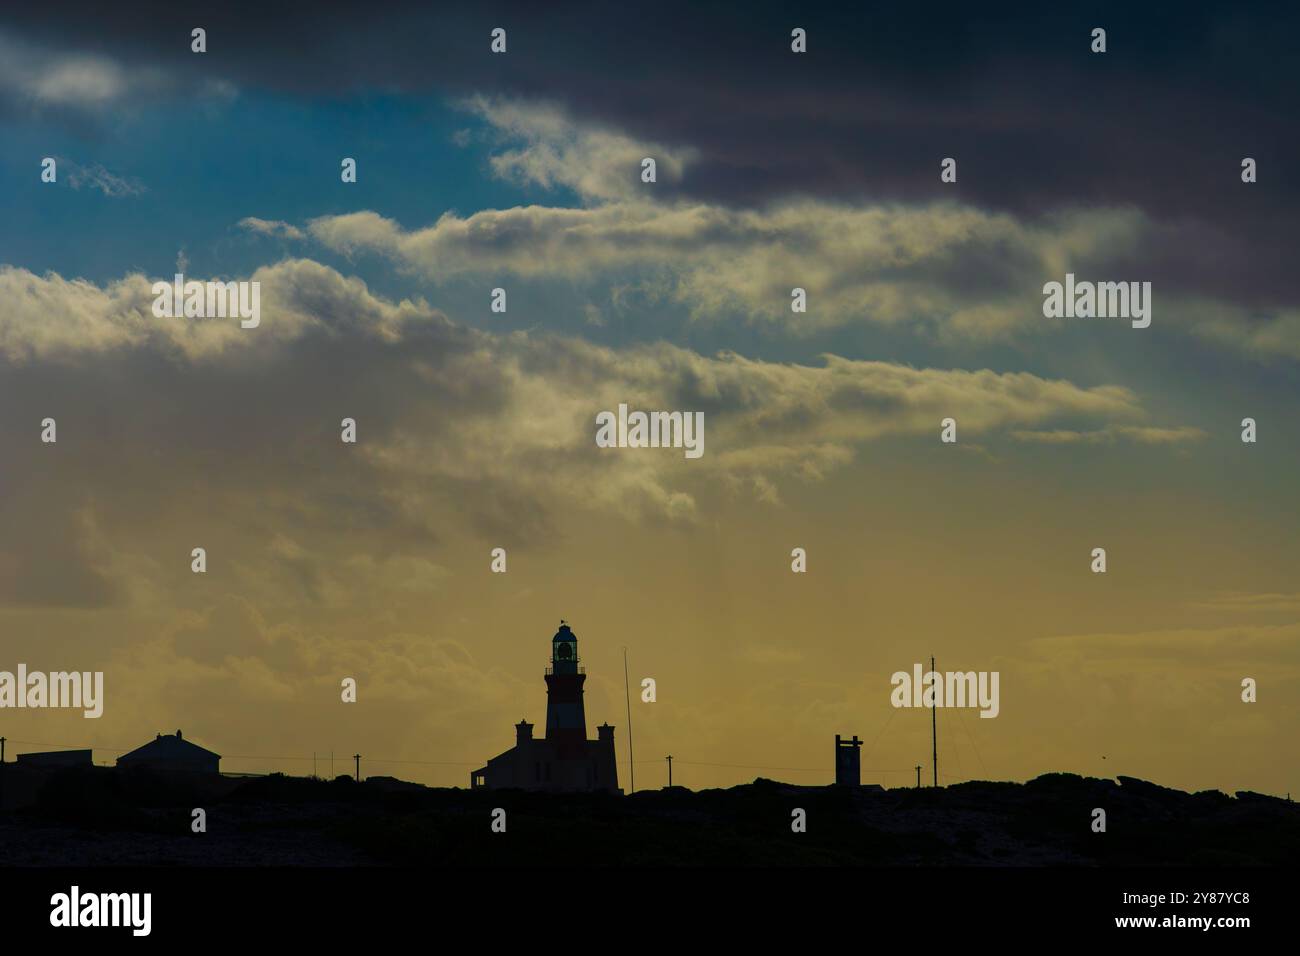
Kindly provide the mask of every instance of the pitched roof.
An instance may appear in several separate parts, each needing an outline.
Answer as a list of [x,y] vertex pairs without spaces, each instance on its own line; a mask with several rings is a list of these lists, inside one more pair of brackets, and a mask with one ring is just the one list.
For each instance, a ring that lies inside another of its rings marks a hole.
[[138,759],[161,760],[185,760],[203,756],[220,758],[220,755],[183,739],[178,731],[176,735],[160,735],[154,740],[118,758],[118,761]]

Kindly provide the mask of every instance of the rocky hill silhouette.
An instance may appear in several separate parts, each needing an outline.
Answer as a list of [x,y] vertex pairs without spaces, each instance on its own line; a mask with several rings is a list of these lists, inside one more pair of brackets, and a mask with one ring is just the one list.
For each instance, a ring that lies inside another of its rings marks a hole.
[[[1110,780],[1054,772],[1023,783],[971,782],[940,788],[882,790],[795,786],[761,778],[733,788],[693,791],[678,787],[623,796],[427,788],[391,778],[321,780],[274,775],[259,778],[181,777],[93,768],[49,773],[32,805],[0,813],[0,844],[10,865],[380,865],[527,866],[569,861],[586,865],[1029,865],[1101,866],[1120,865],[1251,866],[1293,864],[1300,855],[1300,807],[1289,801],[1249,792],[1189,794],[1125,776]],[[196,806],[206,809],[207,833],[191,833],[191,812]],[[807,832],[792,833],[790,815],[796,807],[807,811]],[[506,809],[507,833],[491,832],[492,810]],[[1092,832],[1092,810],[1106,809],[1107,832]]]

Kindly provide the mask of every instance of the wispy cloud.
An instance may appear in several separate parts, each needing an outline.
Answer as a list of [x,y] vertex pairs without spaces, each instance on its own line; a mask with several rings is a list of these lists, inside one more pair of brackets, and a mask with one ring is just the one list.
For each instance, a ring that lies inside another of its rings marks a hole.
[[82,165],[65,158],[57,158],[59,172],[69,187],[74,190],[91,189],[100,191],[104,195],[110,197],[130,197],[142,195],[148,190],[138,179],[115,174],[99,163]]
[[474,96],[461,101],[460,106],[486,122],[496,134],[496,141],[518,143],[493,155],[489,161],[494,174],[505,180],[551,189],[563,187],[572,190],[587,203],[643,198],[647,187],[640,180],[642,159],[655,158],[658,190],[681,181],[688,165],[697,157],[694,149],[641,141],[621,132],[595,124],[576,122],[564,108],[554,104]]
[[271,237],[278,237],[295,240],[305,239],[305,233],[300,229],[287,222],[280,220],[268,220],[249,216],[239,221],[237,225],[244,230],[260,235]]
[[1208,437],[1206,432],[1200,428],[1188,426],[1169,428],[1115,424],[1099,429],[1085,431],[1071,430],[1014,430],[1009,433],[1015,440],[1028,443],[1059,445],[1072,444],[1113,444],[1120,441],[1129,441],[1140,444],[1161,445],[1198,441]]
[[1300,613],[1300,592],[1282,593],[1257,593],[1228,591],[1214,594],[1201,601],[1194,602],[1191,606],[1197,609],[1232,612],[1243,612]]

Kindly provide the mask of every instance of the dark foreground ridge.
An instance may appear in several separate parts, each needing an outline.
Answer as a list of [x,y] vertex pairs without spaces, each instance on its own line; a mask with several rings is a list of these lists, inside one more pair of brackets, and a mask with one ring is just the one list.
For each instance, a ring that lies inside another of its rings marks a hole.
[[[46,778],[34,805],[0,813],[0,844],[9,865],[347,866],[364,865],[528,866],[533,865],[891,865],[1244,866],[1289,864],[1300,857],[1300,807],[1286,800],[1248,792],[1187,794],[1126,776],[1111,780],[1050,773],[1025,783],[970,782],[949,787],[889,790],[794,786],[760,778],[744,786],[694,792],[679,787],[624,796],[426,788],[390,778],[320,780],[276,775],[259,778],[180,778],[96,768],[61,771]],[[207,833],[191,832],[192,809],[205,809]],[[791,832],[792,811],[806,810],[807,832]],[[1092,832],[1093,808],[1106,810],[1106,833]],[[492,832],[493,809],[506,810],[506,833]]]

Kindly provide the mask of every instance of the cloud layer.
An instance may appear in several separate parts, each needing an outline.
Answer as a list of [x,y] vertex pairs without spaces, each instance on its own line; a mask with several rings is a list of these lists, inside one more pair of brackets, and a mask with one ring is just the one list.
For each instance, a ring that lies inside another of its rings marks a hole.
[[[178,372],[198,365],[217,390],[225,376],[234,388],[254,370],[310,380],[332,356],[368,355],[352,372],[377,390],[394,394],[391,404],[364,397],[352,411],[366,437],[357,453],[383,474],[382,485],[422,499],[427,482],[494,490],[502,501],[533,501],[544,510],[557,503],[690,519],[694,505],[692,488],[712,476],[758,488],[770,499],[779,480],[813,480],[850,460],[860,445],[886,436],[933,435],[944,417],[956,417],[967,436],[1075,420],[1129,428],[1146,414],[1131,390],[1111,385],[1084,387],[1027,373],[928,369],[827,355],[818,365],[758,361],[729,352],[709,357],[665,342],[615,349],[548,333],[492,334],[458,325],[423,300],[390,301],[371,292],[364,283],[311,260],[292,259],[259,269],[250,277],[262,286],[262,322],[256,330],[241,329],[237,320],[154,318],[150,278],[133,274],[102,288],[86,281],[0,268],[0,294],[10,304],[0,322],[0,353],[14,367],[51,365],[128,364],[142,356],[170,363]],[[669,452],[611,453],[594,445],[595,415],[624,403],[640,409],[705,412],[707,455],[689,470]],[[321,414],[307,402],[329,384],[316,378],[293,401],[268,413],[285,428]],[[1131,433],[1146,441],[1167,437],[1155,429]],[[397,405],[398,386],[410,387],[413,397]]]

